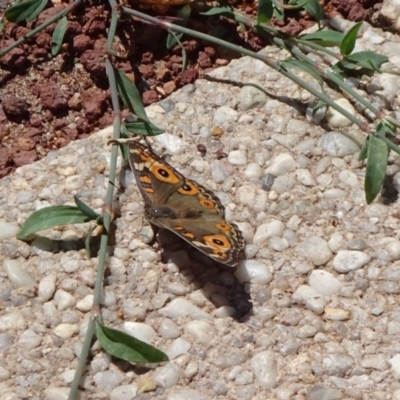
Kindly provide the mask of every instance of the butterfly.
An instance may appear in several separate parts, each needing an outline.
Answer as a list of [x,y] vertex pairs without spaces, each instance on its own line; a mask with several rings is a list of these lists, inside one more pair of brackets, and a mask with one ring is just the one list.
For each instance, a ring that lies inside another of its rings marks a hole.
[[194,181],[188,179],[152,151],[150,147],[142,144],[136,140],[129,139],[119,142],[128,144],[129,153],[128,161],[136,179],[137,184],[145,203],[145,217],[153,225],[173,232],[199,250],[218,262],[233,267],[237,265],[240,255],[244,248],[244,241],[240,232],[235,224],[224,219],[224,208],[218,198],[209,190]]

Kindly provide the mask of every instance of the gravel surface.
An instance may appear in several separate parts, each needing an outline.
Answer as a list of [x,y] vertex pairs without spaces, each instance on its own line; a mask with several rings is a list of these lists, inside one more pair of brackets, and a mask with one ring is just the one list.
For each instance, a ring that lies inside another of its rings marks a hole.
[[[159,104],[148,107],[147,112],[153,122],[164,127],[168,133],[155,138],[154,149],[169,155],[168,161],[185,175],[212,189],[226,207],[226,217],[238,223],[246,241],[246,259],[234,270],[219,267],[170,235],[163,235],[161,248],[147,246],[153,235],[143,218],[143,203],[130,172],[125,177],[127,189],[118,195],[122,216],[116,220],[115,246],[110,248],[109,271],[106,277],[102,312],[105,323],[123,330],[164,350],[172,361],[153,368],[140,368],[112,359],[94,344],[82,388],[82,399],[165,399],[169,400],[242,399],[314,400],[355,399],[400,399],[400,310],[400,275],[399,200],[383,194],[367,207],[363,189],[365,168],[358,160],[359,143],[334,130],[326,130],[309,122],[300,112],[311,99],[309,94],[262,63],[245,57],[211,73],[214,79],[259,83],[266,93],[252,86],[242,87],[203,79],[187,86]],[[28,399],[65,400],[77,362],[91,305],[97,258],[88,259],[78,240],[85,235],[88,225],[70,226],[43,232],[29,245],[14,239],[19,226],[33,211],[49,205],[72,204],[75,193],[100,212],[108,183],[111,128],[87,138],[73,143],[0,180],[0,266],[0,400]],[[399,79],[384,73],[359,90],[377,106],[398,105]],[[392,59],[390,68],[396,69],[400,45],[399,37],[366,27],[358,44],[359,49],[378,49]],[[339,114],[328,112],[325,117],[330,126],[363,141],[364,135]],[[391,154],[388,175],[397,193],[400,189],[400,159]],[[279,59],[285,55],[271,46],[263,52]],[[358,110],[332,92],[334,97],[356,115]],[[346,27],[347,22],[338,20],[337,24]]]

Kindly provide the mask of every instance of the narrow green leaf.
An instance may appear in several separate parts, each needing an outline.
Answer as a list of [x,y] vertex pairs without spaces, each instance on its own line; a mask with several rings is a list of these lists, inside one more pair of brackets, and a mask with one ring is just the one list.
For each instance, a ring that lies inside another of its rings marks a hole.
[[149,136],[155,136],[160,134],[164,132],[164,130],[154,125],[153,123],[149,122],[136,121],[134,122],[128,122],[124,124],[127,132],[134,135]]
[[214,7],[209,10],[205,12],[200,13],[201,15],[210,16],[219,15],[223,15],[226,17],[233,19],[235,19],[235,17],[234,13],[231,8],[226,6],[221,6],[223,7]]
[[348,56],[346,58],[347,61],[354,62],[363,67],[364,68],[375,71],[379,71],[380,67],[385,63],[389,61],[388,57],[375,53],[371,51],[362,51],[355,53]]
[[61,48],[64,38],[67,26],[68,21],[66,17],[65,16],[61,19],[60,19],[55,28],[53,32],[52,39],[52,45],[51,52],[53,56],[57,55],[59,52]]
[[99,342],[103,348],[105,350],[114,357],[134,363],[158,363],[168,361],[168,358],[166,354],[150,345],[135,338],[121,331],[110,328],[103,325],[98,321],[96,323],[96,335]]
[[79,210],[91,220],[96,220],[100,217],[101,219],[101,216],[85,203],[77,196],[75,194],[74,199],[74,200]]
[[117,87],[118,93],[126,107],[140,119],[144,121],[149,122],[149,120],[144,109],[139,91],[134,83],[130,81],[130,80],[124,72],[114,67],[114,71]]
[[343,39],[343,40],[340,46],[340,51],[343,56],[347,56],[351,54],[354,49],[358,33],[362,25],[362,21],[354,25],[347,33]]
[[389,153],[387,145],[380,139],[373,135],[369,135],[368,156],[366,168],[365,187],[366,199],[368,204],[371,204],[378,194],[382,186],[385,176],[387,167],[388,155]]
[[[181,20],[176,22],[177,25],[186,26],[191,13],[191,8],[189,4],[187,4],[177,11],[176,16],[180,18],[181,18]],[[177,38],[179,41],[183,35],[182,33],[175,33],[169,32],[167,39],[166,45],[167,49],[171,49],[177,42]]]
[[311,14],[318,23],[318,26],[321,20],[326,18],[326,16],[318,0],[310,0],[304,5],[304,9],[310,14]]
[[0,24],[0,36],[4,28],[4,19],[1,19]]
[[5,11],[5,17],[8,21],[13,22],[18,22],[27,21],[30,16],[34,14],[37,9],[40,0],[29,0],[13,5]]
[[91,219],[76,207],[63,205],[61,206],[51,206],[38,210],[31,214],[23,224],[17,235],[17,239],[24,240],[31,235],[42,230],[51,228],[55,226],[62,225],[75,224],[89,222]]
[[323,46],[327,47],[340,46],[341,43],[344,37],[343,33],[335,31],[329,30],[325,30],[323,31],[319,31],[312,33],[300,36],[301,40],[311,41]]
[[273,10],[273,15],[277,20],[282,21],[284,18],[285,17],[283,9],[275,7]]
[[37,17],[44,9],[47,5],[48,0],[38,0],[37,3],[38,3],[36,9],[34,10],[33,11],[31,15],[26,18],[26,22],[30,22],[37,18]]
[[259,0],[258,3],[258,13],[257,20],[256,24],[258,25],[264,23],[266,23],[270,21],[273,15],[273,4],[272,0]]
[[288,59],[280,62],[278,63],[283,67],[287,69],[292,68],[294,68],[300,70],[309,74],[315,78],[320,84],[321,86],[323,85],[323,81],[320,75],[316,69],[315,69],[309,64],[305,62],[293,59]]

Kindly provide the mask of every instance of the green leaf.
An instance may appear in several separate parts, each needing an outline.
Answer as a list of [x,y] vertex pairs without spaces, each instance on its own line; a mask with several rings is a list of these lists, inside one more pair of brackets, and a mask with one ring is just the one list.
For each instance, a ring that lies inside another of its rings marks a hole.
[[139,91],[134,83],[130,81],[126,74],[121,70],[114,68],[114,73],[115,75],[118,93],[126,107],[132,112],[140,119],[144,121],[149,122],[149,120],[144,109]]
[[283,9],[279,8],[274,8],[273,11],[273,15],[276,19],[280,21],[284,20],[284,16],[285,17]]
[[325,30],[323,31],[319,31],[312,33],[300,36],[300,39],[303,40],[315,42],[317,44],[327,47],[340,46],[341,43],[344,37],[343,33],[335,31],[329,30]]
[[132,135],[151,136],[155,136],[160,134],[164,132],[164,130],[156,126],[152,123],[150,122],[146,123],[148,122],[134,121],[136,122],[128,122],[124,124],[125,128],[128,133]]
[[4,19],[1,19],[0,22],[0,36],[4,28]]
[[200,13],[201,15],[210,16],[218,15],[222,15],[229,18],[234,19],[235,19],[235,15],[231,8],[226,6],[221,6],[223,7],[214,7],[209,10],[205,12]]
[[81,200],[80,200],[78,196],[74,195],[74,200],[79,210],[91,220],[97,220],[97,221],[101,220],[102,223],[102,217],[90,207],[85,203]]
[[35,19],[46,6],[47,4],[47,0],[28,0],[21,3],[16,4],[12,6],[6,10],[5,15],[6,19],[11,22],[20,22],[24,21],[29,22]]
[[61,19],[60,19],[55,28],[53,32],[52,39],[52,45],[51,52],[53,56],[57,55],[59,52],[61,48],[64,38],[67,26],[68,21],[66,17],[65,16]]
[[[175,23],[178,24],[176,25],[186,26],[191,13],[191,8],[189,4],[188,4],[184,6],[176,13],[176,16],[180,18],[181,20]],[[183,35],[184,34],[180,33],[169,32],[167,39],[166,45],[167,49],[171,49],[176,44],[180,41]]]
[[259,0],[258,3],[258,13],[257,20],[256,24],[258,25],[264,23],[266,23],[270,21],[273,15],[273,4],[272,0]]
[[360,151],[358,158],[359,161],[362,161],[366,159],[368,155],[368,144],[369,142],[368,137],[364,142]]
[[40,209],[31,214],[23,224],[17,235],[17,239],[24,240],[31,235],[39,231],[61,225],[84,223],[93,220],[83,213],[78,207],[62,205],[63,206],[52,206]]
[[367,150],[368,156],[366,168],[365,187],[366,199],[368,204],[371,204],[378,194],[382,186],[385,176],[387,167],[388,155],[389,153],[387,145],[379,138],[373,135],[369,135],[368,152]]
[[280,63],[278,64],[287,69],[294,68],[300,70],[309,74],[315,78],[319,83],[322,87],[323,81],[320,75],[316,69],[315,69],[309,64],[305,62],[294,59],[289,59],[278,62]]
[[326,16],[321,6],[318,1],[319,0],[310,0],[304,5],[304,9],[310,14],[311,14],[318,23],[318,26],[321,20],[326,18]]
[[358,70],[365,69],[371,71],[375,71],[380,72],[380,67],[385,63],[389,61],[388,57],[369,51],[361,51],[347,56],[339,62],[334,65],[341,70]]
[[150,345],[135,338],[121,331],[104,326],[98,321],[96,321],[96,336],[103,349],[113,356],[132,363],[158,363],[168,361],[168,358],[166,354]]
[[340,51],[343,56],[347,56],[351,54],[354,49],[358,33],[362,25],[362,21],[354,25],[347,33],[343,39],[341,44],[340,47]]

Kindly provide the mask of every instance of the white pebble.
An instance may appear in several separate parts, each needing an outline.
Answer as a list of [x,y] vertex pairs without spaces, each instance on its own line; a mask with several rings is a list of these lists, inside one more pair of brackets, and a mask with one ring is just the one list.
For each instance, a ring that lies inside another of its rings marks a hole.
[[254,185],[247,185],[245,184],[238,188],[236,192],[236,198],[239,204],[248,205],[246,206],[253,207],[257,194],[257,187]]
[[190,334],[194,337],[197,342],[205,344],[209,344],[213,337],[215,333],[215,329],[212,324],[206,321],[202,320],[195,320],[187,323],[184,327],[185,332]]
[[395,240],[386,245],[386,249],[390,255],[392,261],[396,261],[400,259],[400,241],[396,240]]
[[180,332],[178,326],[172,319],[167,318],[163,318],[158,329],[158,332],[159,330],[161,336],[165,339],[173,339],[177,338],[180,334]]
[[305,186],[312,187],[316,185],[315,179],[314,178],[311,173],[308,169],[299,169],[295,172],[298,181]]
[[356,188],[358,185],[358,178],[356,174],[352,171],[348,170],[344,170],[339,173],[339,180],[344,184],[351,187],[352,188]]
[[397,354],[388,361],[391,367],[392,372],[395,378],[396,379],[400,379],[400,354]]
[[139,263],[149,262],[149,263],[162,260],[160,254],[150,249],[140,249],[136,251],[135,251],[133,255],[134,259]]
[[[44,396],[44,400],[67,400],[69,395],[70,389],[71,388],[65,387],[58,387],[50,386],[45,389]],[[78,390],[79,396],[83,394],[79,391]]]
[[279,194],[288,193],[293,187],[296,183],[295,179],[292,176],[284,174],[285,175],[278,176],[274,181],[271,187],[271,191],[275,191]]
[[286,238],[272,237],[270,240],[269,247],[274,250],[280,252],[286,249],[290,246],[289,242]]
[[72,307],[75,306],[76,302],[75,298],[69,293],[62,289],[58,289],[60,290],[57,290],[54,296],[54,302],[57,307],[57,309],[61,311]]
[[122,385],[115,388],[111,391],[110,396],[110,400],[133,400],[136,396],[138,391],[137,389],[137,385],[135,384],[129,384],[125,385]]
[[56,276],[55,274],[51,274],[42,278],[40,282],[39,281],[38,295],[39,301],[43,303],[51,299],[53,296],[55,292],[56,288]]
[[180,377],[182,373],[178,366],[177,366],[172,363],[169,363],[161,367],[156,370],[153,375],[154,380],[163,388],[169,388],[177,384]]
[[9,223],[4,221],[0,221],[0,241],[6,239],[14,238],[19,230],[19,226],[15,224]]
[[356,270],[364,266],[370,262],[371,258],[369,255],[360,251],[344,250],[340,250],[337,254],[333,261],[333,267],[337,272],[341,273],[345,273]]
[[90,311],[92,307],[94,298],[93,294],[88,294],[81,300],[77,302],[76,307],[79,311],[86,312]]
[[348,196],[348,193],[344,190],[336,188],[326,190],[323,194],[323,197],[329,199],[339,199],[344,198]]
[[339,294],[343,284],[328,271],[320,270],[314,270],[310,275],[309,280],[309,284],[311,288],[312,288],[322,295],[327,296],[332,296],[336,294]]
[[38,285],[35,280],[28,272],[23,269],[22,264],[19,260],[4,260],[3,265],[5,271],[8,277],[15,287],[28,287],[32,288]]
[[312,261],[314,265],[319,266],[327,263],[332,257],[332,253],[326,241],[316,236],[311,236],[302,242],[296,249],[303,254],[303,256]]
[[334,232],[328,242],[329,248],[330,248],[332,252],[336,253],[337,252],[343,247],[344,239],[342,235],[338,232]]
[[64,181],[64,185],[66,190],[69,192],[76,191],[74,190],[79,190],[83,187],[84,183],[84,179],[83,175],[79,174],[79,175],[68,176]]
[[228,161],[233,165],[243,165],[247,164],[247,156],[245,151],[241,150],[233,150],[229,152],[228,157]]
[[273,351],[268,350],[259,353],[252,357],[251,362],[251,366],[258,383],[265,389],[270,389],[275,388],[278,382],[278,378],[277,363],[275,355]]
[[[168,395],[168,396],[167,400],[189,400],[187,399],[194,400],[209,400],[210,398],[202,391],[190,389],[178,389],[173,391]],[[189,378],[192,376],[186,376]]]
[[257,229],[254,236],[253,241],[254,244],[263,244],[268,238],[276,236],[279,237],[283,234],[285,227],[283,223],[281,221],[277,220],[272,220],[272,221],[260,225]]
[[266,284],[270,283],[272,280],[272,274],[267,266],[264,264],[254,260],[242,260],[239,264],[235,272],[235,276],[240,283],[249,282],[251,283]]
[[234,172],[234,167],[225,159],[221,159],[223,160],[214,160],[211,166],[211,175],[213,180],[217,183],[222,183],[226,181],[230,175]]
[[321,140],[319,144],[324,151],[331,156],[336,157],[342,158],[347,155],[351,155],[357,153],[360,149],[358,145],[352,139],[340,132],[334,131],[330,131],[322,136]]
[[[238,117],[238,112],[228,106],[220,106],[214,113],[214,124],[217,125],[222,125],[227,122],[233,122],[237,121]],[[164,135],[159,135],[162,136]]]
[[182,355],[187,354],[191,347],[191,344],[187,341],[181,338],[178,338],[173,341],[172,342],[166,351],[166,353],[169,359],[172,360]]
[[262,171],[261,167],[256,163],[252,162],[253,163],[249,163],[243,173],[244,177],[247,179],[258,179],[261,177]]
[[31,350],[39,346],[42,340],[41,336],[39,335],[31,329],[28,329],[21,333],[21,334],[18,340],[19,345],[24,349],[27,350]]
[[[342,128],[348,126],[352,124],[352,122],[344,116],[338,111],[332,108],[333,107],[328,107],[326,118],[327,122],[334,128]],[[352,115],[355,116],[356,112],[352,104],[345,98],[341,98],[335,101],[336,104],[344,109]]]
[[147,343],[149,343],[153,337],[156,333],[155,331],[150,325],[143,323],[129,321],[125,321],[123,325],[123,330],[130,335],[138,339]]
[[0,382],[8,380],[11,376],[11,372],[2,366],[0,366]]
[[164,147],[169,154],[173,154],[173,155],[182,153],[184,149],[184,140],[177,135],[166,133],[162,135],[158,135],[154,137],[155,141],[163,147]]
[[314,289],[309,286],[305,285],[300,285],[293,294],[292,298],[295,303],[301,304],[306,306],[306,308],[318,314],[322,314],[323,313],[326,302],[322,295],[320,294]]
[[21,313],[19,312],[11,312],[0,316],[0,332],[8,332],[14,330],[20,330],[25,329],[26,325],[26,323],[25,319]]
[[295,167],[296,163],[294,159],[291,154],[287,153],[281,153],[272,160],[272,164],[266,169],[265,174],[271,174],[276,177],[277,177],[284,174],[289,171],[293,168]]
[[79,332],[79,328],[77,324],[74,324],[62,323],[58,325],[57,325],[55,329],[54,330],[54,334],[64,339],[68,339],[70,338]]
[[189,315],[193,319],[211,319],[210,315],[193,304],[189,301],[185,299],[181,298],[176,298],[169,303],[163,308],[158,311],[162,314],[171,318],[176,318],[180,316],[184,316]]
[[324,317],[326,320],[339,321],[345,321],[349,320],[351,315],[349,311],[341,309],[329,307],[325,307],[325,310]]
[[245,85],[241,88],[239,97],[238,110],[243,111],[247,110],[254,107],[261,108],[266,102],[268,98],[266,93],[266,91],[259,89],[263,87],[263,83],[250,79],[247,85]]

